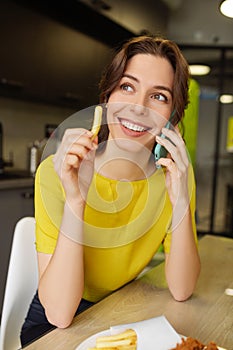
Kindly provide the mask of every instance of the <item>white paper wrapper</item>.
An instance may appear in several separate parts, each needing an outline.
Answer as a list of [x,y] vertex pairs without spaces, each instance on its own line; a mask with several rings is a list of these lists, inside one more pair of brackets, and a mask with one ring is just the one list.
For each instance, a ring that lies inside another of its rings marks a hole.
[[134,329],[137,334],[138,341],[137,342],[137,350],[168,350],[176,346],[176,344],[181,342],[181,338],[168,321],[164,316],[158,316],[160,317],[153,318],[138,322],[116,326],[110,327],[110,333],[113,335],[122,332],[123,329],[127,329],[129,328]]

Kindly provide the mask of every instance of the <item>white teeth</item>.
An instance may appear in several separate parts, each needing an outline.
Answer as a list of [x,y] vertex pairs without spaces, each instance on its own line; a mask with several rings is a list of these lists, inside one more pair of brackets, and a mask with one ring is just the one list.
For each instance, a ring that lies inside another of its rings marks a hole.
[[147,129],[141,126],[134,124],[130,123],[129,121],[121,120],[121,124],[128,129],[135,131],[142,132],[147,130]]

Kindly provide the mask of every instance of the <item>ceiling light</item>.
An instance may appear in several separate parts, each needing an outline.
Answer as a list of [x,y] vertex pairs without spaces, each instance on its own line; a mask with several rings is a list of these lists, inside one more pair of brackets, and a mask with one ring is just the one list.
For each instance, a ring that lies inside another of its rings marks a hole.
[[224,94],[220,96],[220,102],[224,104],[229,104],[233,103],[233,95],[231,94]]
[[220,12],[224,15],[228,17],[233,18],[233,0],[225,0],[221,2],[220,7]]
[[196,64],[191,64],[193,65],[189,65],[191,75],[207,75],[210,71],[210,67],[206,65]]

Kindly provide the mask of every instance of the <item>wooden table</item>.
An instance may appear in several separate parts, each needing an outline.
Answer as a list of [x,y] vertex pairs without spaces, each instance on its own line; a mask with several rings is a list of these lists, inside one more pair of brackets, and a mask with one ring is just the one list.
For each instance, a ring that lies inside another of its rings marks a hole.
[[157,266],[146,272],[146,274],[111,295],[76,317],[70,327],[66,329],[55,329],[30,345],[25,349],[30,350],[42,349],[47,350],[64,350],[74,349],[85,339],[91,335],[108,328],[113,325],[128,323],[164,315],[179,334],[196,338],[205,343],[213,340],[220,346],[229,350],[233,350],[233,297],[225,294],[227,288],[233,288],[233,239],[206,235],[199,241],[199,248],[202,265],[200,277],[193,296],[185,302],[178,302],[173,299],[167,288],[164,273],[164,263]]

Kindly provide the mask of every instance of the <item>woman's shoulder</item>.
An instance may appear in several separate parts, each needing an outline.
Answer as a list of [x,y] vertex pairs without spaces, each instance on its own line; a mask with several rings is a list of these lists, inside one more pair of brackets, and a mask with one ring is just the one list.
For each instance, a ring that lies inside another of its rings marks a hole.
[[45,158],[41,161],[37,170],[39,171],[47,169],[50,170],[48,169],[52,170],[53,169],[54,171],[53,159],[54,155],[51,155]]
[[42,160],[37,169],[36,175],[35,182],[37,185],[44,186],[52,188],[58,188],[62,189],[62,185],[59,177],[55,170],[53,160],[54,155],[51,155]]
[[53,159],[54,155],[50,155],[41,161],[37,169],[36,174],[36,178],[43,176],[46,176],[47,178],[51,176],[54,177],[58,176],[57,175],[55,170],[54,167]]

